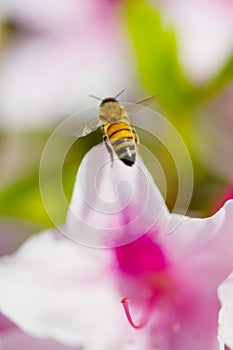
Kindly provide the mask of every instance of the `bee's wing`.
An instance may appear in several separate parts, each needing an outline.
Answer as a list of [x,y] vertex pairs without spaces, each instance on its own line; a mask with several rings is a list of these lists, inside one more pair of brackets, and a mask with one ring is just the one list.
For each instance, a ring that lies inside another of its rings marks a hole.
[[125,107],[127,112],[129,116],[139,112],[143,110],[144,107],[149,107],[154,104],[158,97],[158,95],[155,95],[137,102],[133,104],[130,104]]
[[155,96],[151,96],[147,98],[137,102],[136,104],[139,105],[145,106],[145,107],[149,106],[153,103],[158,99],[159,95],[153,95]]
[[81,120],[83,121],[77,121],[77,123],[75,127],[74,133],[76,137],[83,137],[89,134],[95,130],[102,125],[100,120],[98,119],[100,118],[96,118],[96,119],[89,121]]

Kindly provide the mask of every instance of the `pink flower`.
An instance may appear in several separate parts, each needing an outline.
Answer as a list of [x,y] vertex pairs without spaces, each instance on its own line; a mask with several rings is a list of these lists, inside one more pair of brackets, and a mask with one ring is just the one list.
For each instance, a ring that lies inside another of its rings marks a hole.
[[[123,333],[125,324],[119,305],[119,298],[113,282],[113,278],[105,272],[109,264],[109,252],[88,250],[77,245],[68,240],[57,238],[56,233],[48,231],[33,237],[26,241],[19,250],[10,257],[3,258],[1,262],[1,311],[18,325],[26,332],[36,337],[53,339],[72,346],[81,346],[88,349],[96,349],[111,348],[112,344],[120,344],[118,332]],[[119,326],[117,331],[114,321]]]
[[[26,332],[37,337],[54,339],[68,345],[78,346],[88,350],[113,349],[130,350],[154,349],[171,350],[218,350],[218,315],[220,304],[217,295],[217,288],[233,269],[232,245],[233,241],[233,201],[229,201],[212,217],[204,219],[193,219],[169,213],[150,175],[140,159],[132,168],[128,168],[118,160],[114,160],[114,169],[110,167],[109,158],[102,145],[94,148],[86,155],[79,170],[64,233],[82,244],[98,247],[109,246],[111,249],[89,249],[65,239],[60,239],[56,232],[47,231],[28,239],[17,252],[10,256],[2,258],[0,265],[0,306],[2,313]],[[92,191],[96,184],[96,192]]]
[[174,0],[170,1],[158,1],[161,5],[164,11],[166,22],[174,26],[177,38],[178,46],[178,51],[183,68],[185,72],[195,84],[201,84],[207,81],[217,74],[227,62],[232,54],[233,44],[233,2],[230,0],[191,0],[187,1],[183,0]]
[[6,126],[14,128],[25,128],[44,125],[49,123],[89,104],[91,99],[87,95],[91,93],[103,96],[110,92],[114,83],[114,95],[123,88],[131,87],[130,78],[130,68],[126,62],[129,62],[125,45],[121,40],[121,22],[117,20],[118,12],[114,2],[102,0],[88,0],[83,2],[72,0],[43,1],[38,0],[24,1],[11,0],[5,4],[5,21],[14,23],[18,31],[5,48],[4,54],[1,58],[0,71],[1,69],[0,98],[2,121]]

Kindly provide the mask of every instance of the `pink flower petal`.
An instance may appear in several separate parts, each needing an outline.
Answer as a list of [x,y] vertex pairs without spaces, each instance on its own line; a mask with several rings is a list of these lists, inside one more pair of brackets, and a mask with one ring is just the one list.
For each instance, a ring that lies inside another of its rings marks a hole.
[[231,273],[227,278],[220,286],[218,290],[218,294],[221,304],[221,309],[219,315],[219,324],[220,340],[225,344],[231,349],[233,349],[233,331],[232,333],[233,325],[233,273]]
[[[131,306],[131,313],[134,319],[139,319],[136,324],[144,323],[139,321],[147,318],[147,323],[144,322],[148,332],[151,346],[160,349],[185,350],[185,349],[194,350],[217,349],[217,317],[219,306],[216,294],[216,287],[208,277],[205,279],[198,279],[196,275],[201,275],[205,266],[198,263],[199,255],[190,255],[189,260],[187,259],[182,261],[174,260],[174,255],[170,255],[168,250],[164,249],[162,243],[160,248],[147,237],[145,235],[137,241],[121,247],[115,248],[122,280],[119,284],[122,296],[126,296],[132,301]],[[216,268],[214,260],[212,265],[209,261],[208,268],[211,276],[211,270]],[[196,264],[196,271],[191,267],[193,260]],[[136,245],[141,240],[141,250]]]
[[[206,218],[194,218],[184,217],[182,221],[179,215],[171,215],[168,227],[172,229],[169,230],[169,234],[165,234],[160,238],[166,248],[174,258],[182,261],[186,258],[188,262],[192,264],[190,260],[190,254],[198,254],[200,258],[196,259],[200,264],[205,262],[211,258],[212,262],[216,261],[224,261],[224,264],[218,264],[221,271],[225,269],[228,270],[233,262],[233,258],[230,247],[233,242],[232,226],[233,224],[233,200],[229,200],[225,204],[217,213],[210,217]],[[215,275],[217,275],[217,271],[215,271]]]
[[74,347],[68,346],[53,340],[49,339],[42,339],[31,336],[17,328],[12,331],[3,334],[1,338],[0,345],[1,350],[17,350],[15,349],[31,350],[82,350],[81,348],[76,346]]
[[[143,316],[145,305],[143,310],[143,295],[147,290],[147,297],[154,298],[154,304],[148,318],[148,326],[151,332],[150,336],[153,346],[163,349],[170,349],[174,350],[217,349],[217,318],[220,305],[216,295],[217,287],[232,269],[233,265],[232,245],[233,241],[232,229],[233,225],[233,201],[229,201],[217,214],[210,218],[202,219],[192,219],[187,217],[181,222],[179,216],[172,215],[169,225],[176,227],[170,234],[166,234],[166,226],[163,232],[152,236],[155,241],[153,245],[149,238],[145,236],[137,241],[116,249],[117,258],[123,281],[120,285],[122,294],[132,299],[132,313],[138,314],[139,307]],[[142,239],[141,249],[137,248],[137,243]],[[154,261],[149,255],[154,249]],[[178,226],[175,225],[178,220]]]
[[80,247],[67,240],[59,240],[55,239],[53,232],[48,231],[29,239],[11,256],[2,258],[0,264],[0,308],[4,314],[26,332],[34,336],[38,337],[55,339],[68,345],[79,346],[92,350],[110,348],[122,338],[118,334],[124,334],[125,322],[117,292],[110,283],[111,279],[104,272],[109,262],[109,253],[102,251],[89,251],[85,248]]
[[6,331],[13,329],[16,326],[13,323],[2,314],[0,312],[0,334],[1,334]]
[[165,226],[169,216],[165,203],[151,176],[139,156],[132,168],[127,166],[115,157],[113,167],[111,169],[110,157],[103,144],[101,144],[91,149],[84,158],[79,168],[72,198],[66,222],[66,235],[75,241],[85,245],[101,247],[110,247],[125,244],[135,240],[150,230],[150,228],[156,226],[156,230],[158,231]]
[[[115,248],[117,260],[121,271],[128,274],[137,276],[143,273],[147,272],[151,272],[160,271],[166,268],[166,263],[164,255],[161,249],[151,238],[145,235],[130,244],[118,247]],[[134,257],[134,259],[131,258]]]
[[210,349],[216,348],[217,330],[217,317],[220,305],[217,296],[217,289],[219,285],[233,269],[233,257],[232,253],[233,237],[232,231],[233,223],[233,201],[228,201],[220,211],[210,218],[200,219],[185,218],[182,222],[179,217],[173,214],[169,225],[173,225],[178,218],[180,224],[169,234],[165,234],[161,236],[159,241],[163,250],[168,254],[172,268],[174,269],[174,277],[180,279],[180,288],[186,292],[178,298],[183,301],[175,307],[174,324],[178,324],[180,331],[173,334],[172,338],[173,349],[182,350],[187,348],[190,349]]

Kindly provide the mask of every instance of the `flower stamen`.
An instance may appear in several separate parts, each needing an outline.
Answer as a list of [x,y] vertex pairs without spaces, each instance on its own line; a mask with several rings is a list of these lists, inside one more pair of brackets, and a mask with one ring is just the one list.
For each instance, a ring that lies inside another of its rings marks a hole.
[[135,323],[131,315],[131,313],[129,307],[129,303],[132,301],[128,298],[126,297],[121,300],[121,302],[122,304],[128,321],[131,326],[136,329],[140,329],[144,327],[146,324],[148,320],[149,316],[149,309],[144,315],[144,316],[139,323]]

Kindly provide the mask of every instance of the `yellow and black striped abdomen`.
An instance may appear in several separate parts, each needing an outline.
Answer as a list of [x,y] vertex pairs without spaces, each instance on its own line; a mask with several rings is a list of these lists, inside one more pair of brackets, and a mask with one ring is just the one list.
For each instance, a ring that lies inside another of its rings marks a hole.
[[106,132],[108,138],[115,152],[121,161],[123,161],[126,165],[131,166],[135,163],[136,155],[136,147],[135,138],[133,134],[132,130],[130,126],[127,122],[118,122],[120,123],[115,123],[111,124],[107,127]]

